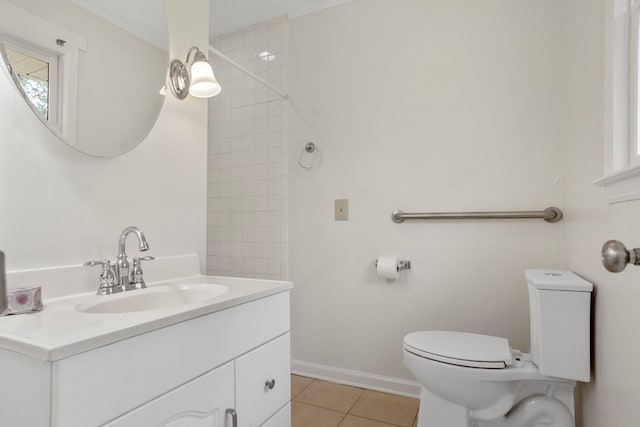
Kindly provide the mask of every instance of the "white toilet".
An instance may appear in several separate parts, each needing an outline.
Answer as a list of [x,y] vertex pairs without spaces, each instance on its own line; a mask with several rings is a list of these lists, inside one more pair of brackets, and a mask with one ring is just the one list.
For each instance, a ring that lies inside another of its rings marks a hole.
[[410,333],[404,337],[403,362],[421,384],[421,396],[418,427],[531,427],[535,426],[574,427],[574,400],[573,393],[576,381],[590,382],[590,307],[592,284],[571,272],[554,270],[527,270],[525,274],[529,293],[531,340],[531,354],[523,353],[510,347],[507,339],[469,333],[442,331],[424,331]]

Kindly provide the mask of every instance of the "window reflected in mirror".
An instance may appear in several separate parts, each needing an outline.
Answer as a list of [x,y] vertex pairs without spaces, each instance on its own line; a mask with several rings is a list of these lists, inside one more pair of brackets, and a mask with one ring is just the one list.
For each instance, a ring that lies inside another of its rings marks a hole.
[[36,111],[40,113],[49,123],[55,126],[57,113],[56,91],[57,81],[57,56],[44,52],[39,52],[35,50],[13,46],[6,46],[6,53],[12,68],[20,83],[24,92]]

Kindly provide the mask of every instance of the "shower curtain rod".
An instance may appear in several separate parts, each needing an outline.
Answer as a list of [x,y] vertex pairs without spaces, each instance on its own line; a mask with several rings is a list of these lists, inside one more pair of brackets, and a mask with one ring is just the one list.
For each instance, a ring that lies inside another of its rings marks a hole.
[[259,82],[268,88],[277,93],[284,99],[288,99],[289,97],[287,93],[276,87],[271,84],[246,68],[229,57],[215,48],[209,44],[209,51],[220,58],[241,71]]

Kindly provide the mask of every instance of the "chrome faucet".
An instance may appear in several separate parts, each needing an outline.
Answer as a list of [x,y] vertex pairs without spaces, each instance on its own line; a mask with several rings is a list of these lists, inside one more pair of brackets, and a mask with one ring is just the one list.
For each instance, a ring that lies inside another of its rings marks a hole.
[[138,239],[139,247],[139,251],[147,251],[149,247],[143,232],[138,228],[134,226],[129,226],[124,229],[119,238],[119,247],[114,268],[115,277],[116,281],[116,285],[121,287],[125,290],[135,289],[135,286],[131,287],[132,281],[129,276],[130,265],[126,253],[126,242],[128,235],[134,232]]
[[129,234],[133,233],[138,237],[139,251],[146,251],[150,248],[143,233],[138,227],[130,226],[123,230],[119,238],[119,247],[115,263],[112,265],[110,260],[97,261],[87,261],[84,265],[88,267],[97,266],[102,266],[102,271],[100,278],[100,285],[97,291],[98,295],[107,295],[129,290],[145,288],[146,286],[143,277],[143,273],[139,262],[156,259],[151,256],[140,258],[134,258],[134,267],[132,271],[126,253],[126,241]]

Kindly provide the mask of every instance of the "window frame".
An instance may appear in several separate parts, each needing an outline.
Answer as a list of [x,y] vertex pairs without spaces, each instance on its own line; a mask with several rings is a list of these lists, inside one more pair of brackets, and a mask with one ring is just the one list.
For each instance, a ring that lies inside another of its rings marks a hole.
[[608,0],[606,4],[606,21],[605,106],[605,175],[593,183],[604,188],[608,203],[616,203],[640,199],[640,157],[637,153],[640,134],[640,121],[638,117],[640,106],[640,84],[639,80],[640,66],[639,43],[640,27],[640,0]]
[[[64,93],[63,82],[64,70],[62,70],[62,62],[58,54],[44,49],[31,43],[18,41],[7,37],[2,40],[4,47],[21,53],[40,60],[49,64],[48,89],[48,115],[44,119],[55,129],[60,130],[61,128],[63,115],[61,98],[59,94]],[[18,80],[18,88],[22,91],[25,98],[28,98],[22,87],[21,83]],[[33,112],[39,113],[33,104],[30,102]],[[17,76],[13,71],[11,75],[15,75],[14,80]],[[8,63],[7,58],[4,59]]]
[[[58,126],[51,125],[40,113],[36,113],[37,117],[59,138],[64,140],[71,146],[75,145],[77,130],[78,69],[79,53],[87,50],[87,42],[86,38],[30,12],[14,4],[4,0],[0,0],[0,47],[7,42],[34,46],[43,51],[52,53],[58,56],[58,65],[57,69],[59,82],[57,107],[58,113],[57,122]],[[31,101],[25,100],[29,106],[33,107]],[[17,89],[21,91],[21,86],[18,82]],[[13,79],[13,75],[8,76]]]
[[640,58],[638,54],[640,30],[640,2],[636,0],[630,0],[629,5],[628,32],[628,88],[629,92],[628,107],[629,134],[628,145],[628,162],[629,166],[635,166],[640,165],[640,157],[638,153],[640,149],[640,135],[638,115],[640,111],[638,103],[640,101],[639,94],[639,75],[640,71],[639,62]]

